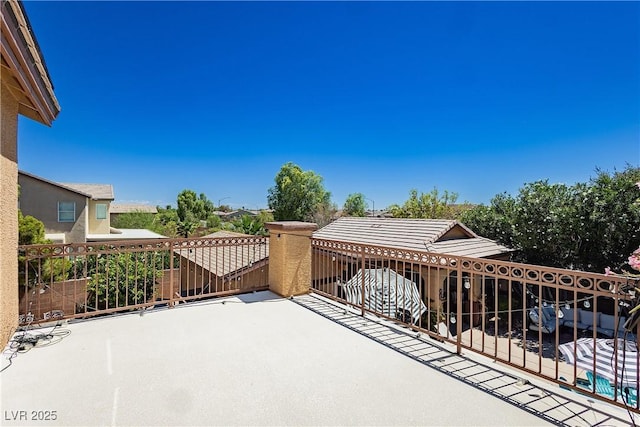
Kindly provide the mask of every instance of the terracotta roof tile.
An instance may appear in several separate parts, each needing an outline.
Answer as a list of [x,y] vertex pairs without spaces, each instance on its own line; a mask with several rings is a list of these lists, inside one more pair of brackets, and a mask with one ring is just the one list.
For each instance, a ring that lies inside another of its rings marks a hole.
[[432,252],[471,257],[481,257],[492,256],[510,252],[511,250],[491,240],[478,236],[465,225],[454,220],[438,219],[375,218],[369,217],[342,217],[313,233],[313,237],[318,238],[389,247]]

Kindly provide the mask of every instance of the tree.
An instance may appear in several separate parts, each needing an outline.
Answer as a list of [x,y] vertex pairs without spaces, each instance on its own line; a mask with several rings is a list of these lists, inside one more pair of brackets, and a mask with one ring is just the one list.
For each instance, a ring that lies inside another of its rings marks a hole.
[[493,239],[506,246],[511,248],[515,247],[514,242],[513,212],[515,208],[516,200],[511,196],[505,193],[495,195],[491,201],[489,206],[481,205],[476,206],[462,213],[460,217],[461,222],[470,228],[479,235]]
[[640,168],[628,166],[624,171],[610,174],[597,170],[598,176],[587,183],[578,183],[572,186],[541,181],[526,184],[520,189],[516,199],[504,194],[494,197],[489,206],[480,205],[463,214],[461,220],[479,234],[516,249],[515,260],[527,263],[597,272],[603,272],[608,266],[614,270],[623,270],[630,254],[640,245],[640,190],[637,186],[640,181]]
[[179,221],[176,225],[176,231],[179,236],[187,238],[198,228],[199,222],[192,220],[189,216],[184,220]]
[[208,199],[204,193],[201,193],[198,197],[194,191],[186,189],[179,193],[177,197],[177,212],[180,219],[183,220],[191,215],[195,220],[205,220],[215,210],[212,202]]
[[577,202],[577,226],[583,239],[579,249],[579,256],[582,261],[582,268],[592,271],[602,272],[607,266],[617,271],[626,268],[629,254],[640,246],[640,188],[638,188],[640,180],[640,167],[627,166],[622,172],[615,171],[611,174],[598,170],[595,178],[591,179],[588,185],[582,187]]
[[264,226],[264,222],[260,216],[243,215],[243,216],[232,221],[231,223],[233,226],[232,231],[251,235],[255,235],[266,236],[268,233]]
[[164,265],[163,261],[169,257],[163,256],[161,252],[141,252],[137,253],[130,253],[104,254],[96,256],[83,257],[76,260],[76,271],[87,271],[88,282],[87,287],[87,307],[89,311],[107,309],[145,303],[154,296],[156,280],[162,278]]
[[111,221],[111,226],[116,228],[131,229],[143,229],[154,230],[154,214],[148,212],[138,211],[133,211],[120,214]]
[[30,215],[24,216],[19,209],[18,213],[19,241],[19,245],[26,245],[43,244],[49,242],[45,238],[45,228],[43,222]]
[[198,197],[193,190],[185,189],[177,195],[177,209],[175,209],[168,204],[165,208],[157,207],[158,212],[155,216],[153,226],[153,231],[172,237],[180,236],[183,237],[189,237],[200,225],[201,221],[207,221],[211,219],[215,208],[212,202],[202,192]]
[[[18,209],[18,232],[19,230],[18,241],[19,245],[26,245],[43,244],[47,242],[45,239],[45,231],[44,224],[32,216],[28,215],[25,217]],[[26,262],[26,258],[21,251],[18,254],[18,263],[19,285],[24,285],[27,279],[27,272],[29,277],[29,284],[32,285],[38,282],[39,267],[38,260]]]
[[157,213],[154,218],[153,230],[151,230],[170,237],[178,237],[178,222],[180,221],[176,209],[168,205],[164,208],[157,206]]
[[365,217],[368,206],[365,201],[365,196],[361,193],[354,193],[348,195],[343,207],[343,212],[345,216]]
[[337,206],[329,200],[326,200],[318,205],[312,217],[312,222],[316,223],[319,227],[323,227],[328,224],[335,219],[337,211]]
[[274,220],[280,221],[285,220],[312,221],[316,213],[320,210],[326,210],[331,205],[329,192],[324,189],[322,177],[311,171],[304,171],[298,166],[290,162],[282,166],[275,178],[275,185],[268,190],[268,200],[269,208],[273,209]]
[[[32,260],[27,263],[24,255],[18,254],[19,284],[23,285],[26,279],[28,270],[29,282],[31,285],[43,281],[53,281],[51,282],[66,280],[72,263],[66,258],[44,258],[44,261],[40,260]],[[19,209],[18,213],[19,245],[32,245],[49,244],[52,242],[45,238],[45,228],[43,223],[35,217],[28,215],[24,217]]]
[[402,206],[394,205],[390,206],[389,209],[393,217],[398,218],[426,218],[435,219],[439,218],[454,219],[457,211],[454,207],[458,197],[457,193],[451,193],[445,190],[442,196],[435,187],[430,193],[420,193],[415,189],[411,189],[409,198]]
[[212,214],[207,217],[207,227],[211,230],[215,231],[220,229],[222,225],[222,221],[220,217],[216,214]]
[[194,191],[185,189],[177,197],[177,213],[179,220],[177,223],[177,231],[182,237],[187,237],[197,229],[201,221],[206,221],[209,216],[213,213],[214,209],[213,203],[207,199],[206,195],[202,192],[198,197]]
[[544,265],[565,268],[572,268],[582,263],[577,258],[577,250],[581,243],[581,231],[576,225],[576,187],[570,187],[563,184],[550,184],[546,180],[526,184],[519,192],[517,201],[512,212],[512,222],[515,247],[519,252],[516,256],[517,260],[538,265]]
[[232,227],[228,228],[232,231],[253,235],[264,236],[268,235],[268,232],[265,227],[265,223],[268,222],[273,221],[273,216],[271,213],[261,210],[257,216],[244,215],[240,218],[237,218],[231,222]]

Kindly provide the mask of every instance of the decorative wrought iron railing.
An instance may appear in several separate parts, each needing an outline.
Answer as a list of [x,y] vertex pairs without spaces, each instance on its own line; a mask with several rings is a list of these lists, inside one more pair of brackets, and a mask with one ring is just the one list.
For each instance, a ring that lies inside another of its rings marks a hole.
[[312,287],[315,292],[358,308],[363,314],[368,313],[399,322],[416,331],[453,344],[459,353],[465,350],[477,352],[507,365],[556,383],[562,387],[592,396],[640,412],[637,391],[640,382],[637,322],[631,311],[637,303],[638,281],[630,278],[514,263],[502,260],[470,258],[321,239],[312,239]]
[[268,289],[268,239],[264,237],[236,237],[232,238],[203,238],[127,241],[19,246],[19,311],[21,324],[38,323],[57,318],[81,318],[114,312],[134,310],[165,304],[172,305],[197,299]]

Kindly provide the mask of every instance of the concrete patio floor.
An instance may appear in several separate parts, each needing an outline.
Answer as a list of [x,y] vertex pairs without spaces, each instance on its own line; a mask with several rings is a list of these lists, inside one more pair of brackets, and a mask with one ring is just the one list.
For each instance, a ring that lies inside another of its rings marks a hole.
[[[630,421],[626,411],[532,379],[530,384],[518,385],[518,374],[475,355],[457,355],[441,343],[406,333],[400,328],[353,312],[313,294],[287,300],[265,291],[241,296],[180,305],[172,309],[158,308],[135,314],[117,315],[61,324],[55,331],[70,331],[56,343],[16,354],[8,367],[10,351],[3,354],[1,380],[1,425],[379,425],[628,425]],[[37,420],[48,411],[55,411],[55,420]],[[42,328],[47,333],[54,327]]]

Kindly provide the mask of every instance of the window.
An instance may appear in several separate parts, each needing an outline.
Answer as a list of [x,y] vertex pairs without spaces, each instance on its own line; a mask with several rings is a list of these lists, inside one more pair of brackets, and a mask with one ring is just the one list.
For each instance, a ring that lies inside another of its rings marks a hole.
[[99,203],[101,204],[96,204],[96,219],[101,220],[106,219],[107,217],[107,204]]
[[58,202],[58,222],[75,222],[75,202]]

